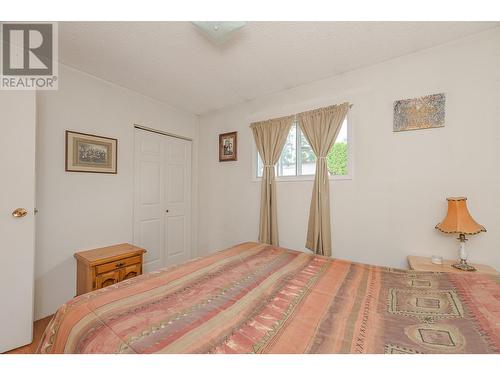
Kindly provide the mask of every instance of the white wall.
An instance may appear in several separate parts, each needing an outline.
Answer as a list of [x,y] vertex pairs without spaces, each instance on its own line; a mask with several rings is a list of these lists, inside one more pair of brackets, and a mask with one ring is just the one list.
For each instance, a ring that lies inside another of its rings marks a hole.
[[[435,230],[433,226],[445,217],[447,204],[446,196],[467,195],[469,208],[473,216],[488,229],[487,233],[472,237],[468,243],[471,260],[493,265],[500,270],[500,29],[493,30],[431,49],[257,99],[238,106],[201,116],[200,120],[199,179],[200,183],[199,232],[200,251],[210,252],[244,241],[257,239],[260,184],[251,180],[253,138],[248,127],[251,121],[261,120],[346,101],[354,104],[350,117],[354,140],[354,179],[331,183],[333,250],[334,257],[374,264],[405,267],[407,254],[425,255],[438,254],[448,258],[456,258],[458,241]],[[312,183],[307,182],[279,182],[277,186],[280,245],[304,250]],[[392,131],[392,105],[395,100],[440,92],[446,92],[446,124],[444,128],[396,133]],[[218,133],[239,131],[239,153],[237,162],[219,163],[217,159]]]
[[[193,219],[197,224],[197,180],[198,118],[141,95],[70,68],[60,65],[59,90],[39,92],[37,98],[38,125],[37,162],[37,226],[35,288],[35,319],[54,313],[58,306],[75,296],[76,263],[72,255],[75,251],[133,241],[133,123],[138,124],[180,135],[193,138],[193,188]],[[118,175],[65,172],[64,155],[65,129],[118,138]],[[192,243],[196,249],[196,235]],[[192,232],[197,235],[196,225]]]

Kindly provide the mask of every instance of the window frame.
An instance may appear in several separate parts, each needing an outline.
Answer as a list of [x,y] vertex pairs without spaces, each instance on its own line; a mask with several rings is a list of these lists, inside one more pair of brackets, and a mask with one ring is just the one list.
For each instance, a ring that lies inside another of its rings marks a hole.
[[[353,132],[353,119],[349,112],[346,117],[347,123],[348,154],[348,159],[347,163],[348,171],[348,175],[329,175],[329,180],[352,180],[354,175],[353,148],[354,143]],[[289,182],[312,181],[315,179],[315,174],[309,175],[281,176],[277,176],[277,163],[275,166],[275,182]],[[257,160],[258,152],[254,141],[252,144],[252,168],[251,170],[253,182],[260,182],[263,178],[258,176],[258,164]],[[299,162],[297,159],[296,164],[296,168],[298,168]],[[299,128],[298,122],[296,127]]]

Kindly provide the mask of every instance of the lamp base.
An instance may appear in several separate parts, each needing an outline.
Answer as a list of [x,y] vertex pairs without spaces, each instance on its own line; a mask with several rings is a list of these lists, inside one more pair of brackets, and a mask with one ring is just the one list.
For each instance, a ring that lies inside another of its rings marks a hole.
[[460,262],[452,265],[453,267],[463,271],[470,271],[468,272],[476,271],[476,268],[471,265],[467,264],[466,260],[462,259],[461,258]]

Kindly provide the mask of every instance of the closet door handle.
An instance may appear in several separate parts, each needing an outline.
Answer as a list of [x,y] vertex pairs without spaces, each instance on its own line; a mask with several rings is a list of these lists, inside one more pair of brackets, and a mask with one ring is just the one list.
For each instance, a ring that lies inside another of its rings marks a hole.
[[169,213],[169,210],[167,208],[166,213]]

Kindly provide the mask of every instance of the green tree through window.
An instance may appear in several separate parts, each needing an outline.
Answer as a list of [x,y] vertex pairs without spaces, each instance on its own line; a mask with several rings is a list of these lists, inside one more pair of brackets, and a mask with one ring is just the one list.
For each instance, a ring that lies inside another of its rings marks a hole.
[[334,143],[332,148],[328,154],[326,159],[328,166],[328,171],[335,176],[344,176],[348,174],[347,167],[347,142],[341,142],[337,143]]

